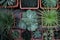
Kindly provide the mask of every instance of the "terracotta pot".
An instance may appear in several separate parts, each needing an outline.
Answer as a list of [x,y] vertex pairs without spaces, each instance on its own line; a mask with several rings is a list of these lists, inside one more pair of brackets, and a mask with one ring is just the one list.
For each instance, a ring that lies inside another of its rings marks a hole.
[[14,40],[20,40],[21,38],[20,34],[21,36],[21,30],[14,28],[16,29],[12,28],[10,31],[10,35],[13,33],[11,32],[18,31],[19,33],[19,37],[18,38],[14,38]]
[[20,21],[22,17],[22,14],[23,12],[19,13],[18,12],[17,17],[15,13],[14,15],[14,24],[13,28],[14,28],[21,29],[16,26],[17,24],[16,18],[18,18]]
[[[58,2],[55,8],[51,7],[53,8],[47,8],[43,6],[42,1],[43,0],[40,0],[40,8],[43,9],[58,9],[59,7]],[[59,1],[60,0],[58,0],[58,1]]]
[[52,26],[45,26],[43,22],[43,14],[41,20],[42,22],[42,28],[50,28],[48,27],[53,28],[57,28],[58,24],[58,21],[56,25]]
[[7,6],[0,6],[0,8],[14,8],[18,7],[18,0],[16,0],[16,5],[10,6],[5,7]]
[[22,7],[21,0],[20,1],[20,8],[23,9],[38,9],[39,7],[39,0],[37,0],[38,2],[37,7]]

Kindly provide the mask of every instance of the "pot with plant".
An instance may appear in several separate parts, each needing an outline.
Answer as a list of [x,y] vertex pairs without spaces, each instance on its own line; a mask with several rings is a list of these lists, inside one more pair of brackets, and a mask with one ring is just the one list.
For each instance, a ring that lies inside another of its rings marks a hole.
[[22,17],[20,21],[19,22],[18,27],[22,29],[28,29],[30,31],[35,31],[38,27],[38,25],[37,21],[38,23],[37,19],[38,17],[36,12],[31,10],[28,10],[22,14]]
[[43,40],[54,40],[53,38],[54,34],[53,36],[53,30],[49,29],[47,31],[43,32]]
[[0,33],[1,37],[0,40],[13,40],[12,37],[9,36],[10,31],[14,23],[14,15],[13,17],[12,12],[1,12],[0,10]]
[[58,9],[59,6],[58,3],[59,0],[40,0],[40,8],[45,9]]
[[15,40],[19,39],[21,35],[20,31],[15,29],[14,31],[12,28],[11,33],[11,37]]
[[18,7],[18,0],[0,0],[0,8],[4,8],[2,7],[7,8],[13,8]]
[[41,39],[42,37],[42,32],[38,30],[37,30],[32,33],[34,34],[32,34],[34,39]]
[[57,27],[58,23],[58,14],[57,16],[58,12],[55,10],[44,10],[42,13],[42,27],[45,28],[53,28]]
[[23,9],[38,9],[39,7],[39,0],[20,0],[20,8]]

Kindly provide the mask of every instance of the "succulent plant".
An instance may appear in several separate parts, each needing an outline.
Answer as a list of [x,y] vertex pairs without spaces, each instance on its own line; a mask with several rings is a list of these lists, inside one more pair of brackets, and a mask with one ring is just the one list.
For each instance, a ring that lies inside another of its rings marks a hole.
[[13,33],[11,34],[14,40],[14,38],[19,38],[19,32],[17,31],[13,31],[15,32],[11,32]]
[[12,12],[8,13],[10,12],[6,13],[7,12],[1,12],[0,10],[0,35],[5,37],[2,38],[7,37],[8,39],[8,36],[7,36],[14,22],[14,19],[12,15]]
[[36,0],[21,0],[22,4],[21,2],[22,6],[23,7],[36,7],[38,3],[38,1]]
[[34,31],[38,28],[37,17],[38,19],[36,12],[35,11],[27,10],[27,11],[23,13],[22,18],[19,23],[19,27],[24,29],[27,28],[29,30]]
[[56,7],[57,3],[57,0],[42,0],[42,4],[46,7]]
[[55,10],[45,10],[44,9],[42,18],[43,20],[43,25],[46,26],[53,26],[57,25],[57,21],[58,21],[57,17],[57,13],[59,13]]
[[41,33],[38,29],[37,31],[33,32],[33,37],[36,38],[40,38],[42,34]]
[[4,3],[3,2],[6,0],[0,0],[0,5]]
[[1,0],[0,3],[0,5],[5,6],[11,6],[15,4],[16,0]]

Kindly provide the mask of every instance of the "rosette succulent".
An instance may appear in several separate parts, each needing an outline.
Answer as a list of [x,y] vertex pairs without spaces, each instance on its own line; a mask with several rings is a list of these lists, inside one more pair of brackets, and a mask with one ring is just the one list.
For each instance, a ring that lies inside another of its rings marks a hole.
[[38,28],[37,17],[38,19],[36,12],[34,11],[28,10],[22,14],[22,18],[19,23],[19,27],[25,29],[27,28],[29,30],[34,31]]
[[16,1],[17,0],[0,0],[0,5],[5,6],[10,6],[15,5]]
[[42,5],[43,3],[44,7],[56,7],[56,6],[58,2],[57,1],[59,0],[42,0]]
[[34,32],[33,33],[33,37],[36,38],[40,38],[42,35],[40,31],[38,30]]
[[43,23],[43,25],[46,26],[53,26],[57,25],[58,20],[57,17],[58,12],[55,10],[44,10],[43,13],[42,17],[43,21],[42,19]]

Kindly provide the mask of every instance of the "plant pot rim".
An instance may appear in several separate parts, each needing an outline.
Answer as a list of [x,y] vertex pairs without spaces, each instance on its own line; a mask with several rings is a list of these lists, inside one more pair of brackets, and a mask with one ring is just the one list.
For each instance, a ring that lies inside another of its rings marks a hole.
[[42,23],[42,28],[49,28],[47,27],[53,28],[57,28],[58,24],[58,22],[57,20],[57,24],[53,26],[44,26],[43,23],[43,14],[41,19]]
[[[54,7],[50,8],[42,7],[42,2],[41,1],[43,0],[40,0],[39,4],[40,2],[40,8],[43,9],[58,9],[59,7],[58,2],[55,8]],[[58,1],[59,1],[60,0],[58,0]]]
[[20,8],[23,9],[38,9],[39,8],[39,0],[37,0],[38,2],[37,6],[38,5],[37,7],[28,7],[30,8],[26,7],[22,7],[21,2],[21,0],[20,1]]
[[0,6],[0,8],[14,8],[18,7],[18,0],[16,0],[16,5],[10,6]]

